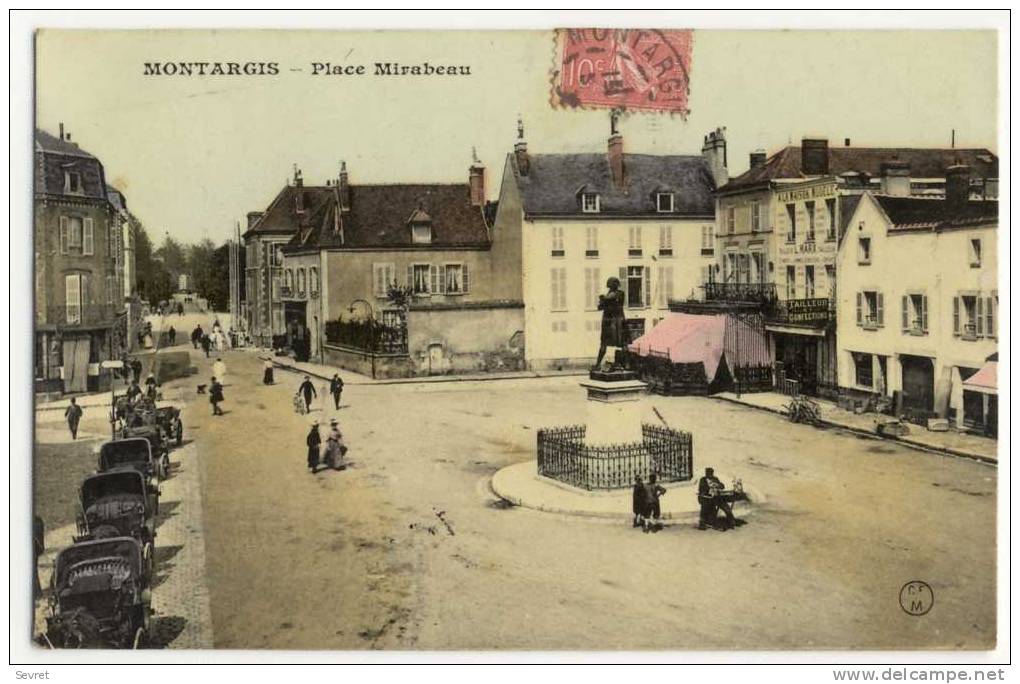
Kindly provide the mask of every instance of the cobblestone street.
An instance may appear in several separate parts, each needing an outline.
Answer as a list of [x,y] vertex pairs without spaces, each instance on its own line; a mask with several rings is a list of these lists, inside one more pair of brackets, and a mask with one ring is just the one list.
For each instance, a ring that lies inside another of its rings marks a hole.
[[[319,397],[310,416],[296,415],[291,402],[302,375],[278,369],[274,387],[261,384],[262,360],[252,351],[215,352],[210,359],[191,351],[198,374],[166,385],[163,392],[184,402],[185,446],[172,452],[174,475],[164,483],[157,545],[156,642],[171,648],[386,649],[532,649],[989,648],[995,641],[994,517],[997,469],[990,465],[911,450],[895,443],[788,423],[781,417],[710,398],[643,398],[647,421],[657,408],[671,425],[694,433],[696,473],[710,465],[747,483],[767,496],[739,530],[723,534],[680,523],[646,536],[619,522],[563,516],[508,506],[492,494],[488,483],[499,468],[533,458],[537,428],[583,422],[586,406],[575,376],[479,382],[368,384],[350,374],[339,412]],[[105,437],[104,408],[87,409],[80,442],[71,446],[59,411],[40,412],[36,494],[50,507],[43,581],[56,550],[71,540],[74,486],[93,466],[92,447]],[[311,418],[340,420],[353,464],[346,470],[308,473],[303,441]],[[910,580],[926,580],[936,592],[936,607],[923,618],[909,616],[898,606],[899,589]],[[227,364],[225,415],[217,418],[194,386],[207,381],[217,355]]]

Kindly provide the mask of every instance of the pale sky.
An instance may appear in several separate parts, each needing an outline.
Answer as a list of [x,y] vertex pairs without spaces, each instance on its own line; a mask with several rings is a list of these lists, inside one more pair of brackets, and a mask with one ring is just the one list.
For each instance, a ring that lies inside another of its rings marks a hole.
[[[37,38],[37,125],[55,134],[61,121],[80,145],[102,159],[109,183],[124,191],[129,205],[159,243],[165,231],[187,243],[206,237],[222,243],[248,211],[265,209],[298,163],[308,184],[319,185],[336,176],[339,160],[346,159],[352,183],[466,182],[473,146],[487,169],[488,196],[496,200],[503,160],[515,141],[517,113],[523,115],[530,152],[605,151],[609,112],[554,110],[549,103],[553,32],[499,32],[165,31],[42,31]],[[699,154],[704,133],[726,126],[731,176],[746,171],[748,153],[759,147],[771,152],[804,136],[826,136],[836,146],[849,136],[855,146],[947,146],[954,127],[957,146],[996,149],[997,55],[995,32],[897,31],[700,31],[695,32],[688,119],[648,113],[629,114],[620,122],[627,152]],[[278,77],[143,77],[144,61],[279,61]],[[471,65],[471,77],[378,77],[370,75],[377,61]],[[369,75],[358,77],[309,75],[311,62],[364,63]]]

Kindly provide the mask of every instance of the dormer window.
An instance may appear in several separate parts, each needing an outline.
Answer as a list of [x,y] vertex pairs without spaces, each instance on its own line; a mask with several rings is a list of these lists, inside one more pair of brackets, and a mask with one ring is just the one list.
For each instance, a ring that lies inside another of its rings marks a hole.
[[659,213],[672,213],[674,210],[674,197],[673,193],[659,192],[656,195],[656,208]]
[[415,244],[431,244],[432,240],[432,229],[430,224],[416,224],[412,226],[412,242]]
[[600,198],[598,194],[594,193],[589,193],[582,193],[581,197],[582,211],[585,213],[598,213],[600,210]]
[[81,174],[75,171],[65,170],[64,173],[64,192],[68,194],[82,194],[83,192],[81,177]]

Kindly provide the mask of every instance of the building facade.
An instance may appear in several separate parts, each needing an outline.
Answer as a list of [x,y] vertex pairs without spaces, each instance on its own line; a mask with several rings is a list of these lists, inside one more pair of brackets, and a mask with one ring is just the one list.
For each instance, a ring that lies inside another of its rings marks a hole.
[[841,391],[855,397],[881,396],[895,399],[899,415],[948,417],[954,426],[994,433],[997,423],[997,396],[967,391],[966,382],[993,359],[998,350],[997,201],[968,199],[968,168],[960,166],[955,195],[952,177],[946,199],[935,199],[865,194],[850,218],[838,255],[838,374]]
[[702,156],[624,154],[623,137],[614,129],[605,154],[529,154],[521,127],[517,144],[506,162],[495,227],[496,235],[521,235],[518,271],[525,308],[526,362],[531,369],[582,367],[592,364],[599,348],[602,315],[597,302],[611,276],[619,279],[626,298],[626,317],[631,340],[638,337],[668,315],[670,299],[694,295],[714,258],[714,208],[712,193],[718,183],[726,181],[725,138],[722,129],[709,136]]
[[122,235],[126,204],[119,192],[111,196],[101,162],[69,139],[62,126],[58,137],[37,129],[35,135],[34,223],[35,227],[35,391],[67,393],[93,391],[109,387],[109,374],[99,368],[101,361],[120,358],[127,342],[127,325]]
[[706,299],[760,301],[766,314],[766,326],[776,359],[776,383],[815,395],[833,396],[838,392],[835,321],[836,254],[840,236],[861,195],[866,192],[937,199],[945,195],[946,169],[963,159],[970,163],[966,189],[975,200],[998,195],[998,159],[987,149],[866,148],[849,146],[830,147],[827,140],[805,138],[799,146],[788,146],[770,157],[760,151],[750,154],[750,168],[717,191],[717,251],[719,258],[713,281],[706,286]]

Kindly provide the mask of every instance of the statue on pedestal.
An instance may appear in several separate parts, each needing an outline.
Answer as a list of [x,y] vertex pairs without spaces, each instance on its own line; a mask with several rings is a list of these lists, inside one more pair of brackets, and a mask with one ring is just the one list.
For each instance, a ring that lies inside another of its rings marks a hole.
[[603,312],[601,330],[600,346],[596,362],[593,370],[599,370],[608,347],[624,348],[630,342],[624,313],[625,296],[619,279],[615,277],[610,277],[607,282],[608,293],[599,296],[598,309]]

